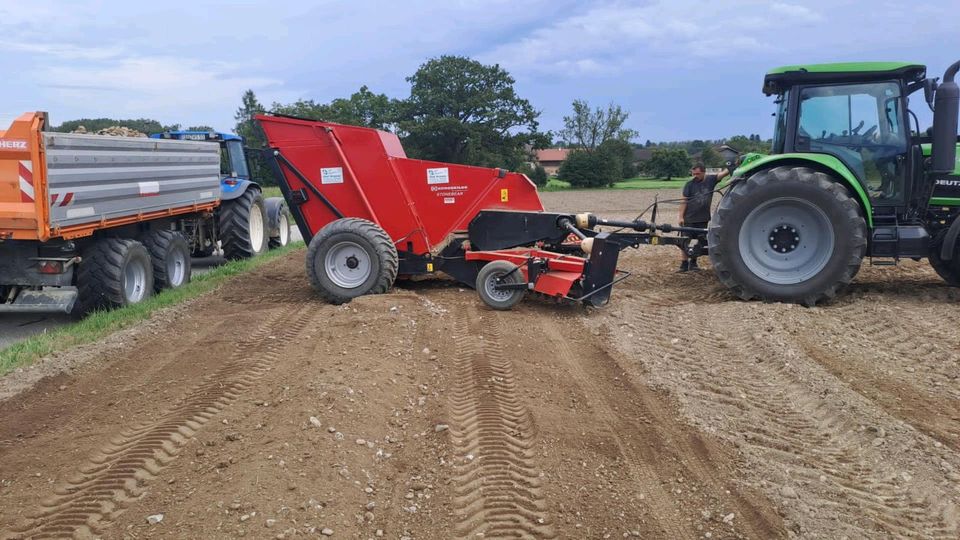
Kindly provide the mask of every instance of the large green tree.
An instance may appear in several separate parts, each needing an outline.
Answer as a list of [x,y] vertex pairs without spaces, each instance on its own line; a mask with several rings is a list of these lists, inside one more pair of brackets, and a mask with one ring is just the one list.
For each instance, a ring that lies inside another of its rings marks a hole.
[[549,142],[548,137],[538,132],[538,113],[528,100],[520,98],[515,91],[513,77],[498,65],[485,65],[469,58],[458,56],[443,56],[426,61],[408,80],[411,84],[410,97],[399,103],[397,124],[409,156],[423,159],[516,169],[528,159],[528,149],[544,147]]
[[604,151],[589,152],[584,150],[575,150],[569,154],[566,160],[562,163],[558,173],[560,177],[575,187],[602,187],[611,186],[616,182],[622,179],[620,161]]
[[574,100],[572,104],[573,115],[563,117],[564,129],[559,133],[562,138],[574,145],[576,149],[592,152],[609,140],[615,140],[628,141],[637,135],[635,131],[624,127],[625,122],[629,117],[629,112],[625,111],[618,105],[610,103],[605,110],[599,107],[592,109],[586,100]]
[[270,110],[276,113],[323,121],[381,129],[393,130],[397,116],[397,102],[389,98],[384,94],[377,94],[371,91],[365,85],[348,98],[337,98],[327,104],[317,103],[312,100],[299,100],[290,104],[274,103]]
[[685,149],[658,148],[653,150],[650,158],[645,164],[645,172],[653,176],[663,178],[670,179],[687,174],[691,165],[691,161]]

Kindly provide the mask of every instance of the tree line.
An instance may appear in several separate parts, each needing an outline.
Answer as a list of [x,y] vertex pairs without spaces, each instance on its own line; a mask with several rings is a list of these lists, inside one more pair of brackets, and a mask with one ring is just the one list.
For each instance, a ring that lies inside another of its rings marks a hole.
[[[499,65],[487,65],[463,56],[442,56],[425,61],[406,81],[410,84],[409,96],[401,99],[392,98],[363,86],[349,96],[324,103],[308,99],[263,105],[252,90],[245,91],[235,117],[234,131],[244,138],[249,148],[264,148],[266,141],[260,127],[253,119],[256,114],[269,113],[389,130],[400,137],[408,156],[413,158],[523,171],[540,186],[547,184],[547,174],[535,161],[535,151],[552,146],[555,139],[573,151],[560,168],[560,176],[574,185],[588,187],[609,185],[640,173],[668,177],[684,175],[689,167],[689,154],[698,154],[712,167],[719,158],[711,148],[717,141],[692,141],[634,144],[639,133],[625,126],[630,114],[614,102],[605,107],[593,107],[584,100],[574,100],[571,114],[563,118],[564,128],[558,133],[539,130],[541,112],[516,92],[514,78]],[[82,124],[89,133],[117,124],[149,134],[179,129],[181,124],[165,125],[151,119],[119,120],[101,118],[73,120],[62,124],[54,130],[74,131]],[[251,173],[256,181],[266,184],[276,183],[271,174],[259,161],[257,153],[252,153]],[[751,151],[763,143],[757,135],[730,138],[725,142],[738,150]],[[634,150],[642,146],[653,148],[652,157],[644,165],[644,170],[637,170]],[[192,126],[190,130],[210,130],[208,126]]]

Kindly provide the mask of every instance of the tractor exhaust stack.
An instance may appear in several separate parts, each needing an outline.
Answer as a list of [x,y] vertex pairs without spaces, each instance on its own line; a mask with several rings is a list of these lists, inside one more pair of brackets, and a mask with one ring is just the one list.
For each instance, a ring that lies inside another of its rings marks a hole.
[[936,174],[949,174],[956,168],[956,150],[958,126],[958,112],[960,112],[960,89],[954,79],[960,68],[960,60],[950,66],[944,74],[943,81],[936,90],[935,98],[932,145],[932,171]]

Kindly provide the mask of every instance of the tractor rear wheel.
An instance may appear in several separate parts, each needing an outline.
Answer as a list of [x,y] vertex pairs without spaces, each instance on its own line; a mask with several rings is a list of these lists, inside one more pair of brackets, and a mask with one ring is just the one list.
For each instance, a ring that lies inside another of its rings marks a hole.
[[220,229],[222,249],[225,258],[232,260],[257,257],[267,249],[267,236],[265,204],[261,192],[257,189],[251,189],[246,190],[239,198],[223,202],[220,208]]
[[344,304],[357,296],[386,293],[393,284],[397,276],[399,259],[395,245],[385,231],[375,223],[359,218],[342,218],[327,224],[311,239],[306,258],[307,273],[314,288],[324,299],[335,304]]
[[721,201],[709,227],[708,240],[710,258],[718,278],[741,298],[800,303],[809,306],[834,297],[849,284],[858,271],[866,250],[866,224],[859,206],[843,186],[825,173],[801,166],[782,166],[761,171],[736,184]]
[[955,248],[952,260],[943,260],[941,257],[941,238],[937,241],[933,242],[928,259],[931,266],[936,272],[949,286],[960,287],[960,245]]
[[501,260],[491,262],[482,267],[477,276],[476,289],[482,301],[491,308],[497,310],[509,310],[523,299],[526,293],[526,289],[518,289],[500,290],[495,287],[499,284],[524,284],[524,277],[517,266],[510,262]]

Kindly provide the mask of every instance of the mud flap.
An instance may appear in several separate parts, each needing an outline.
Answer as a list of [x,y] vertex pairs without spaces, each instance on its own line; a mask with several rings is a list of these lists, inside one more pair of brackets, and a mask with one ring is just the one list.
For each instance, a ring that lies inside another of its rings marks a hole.
[[597,307],[604,305],[609,301],[615,276],[620,249],[617,243],[609,239],[610,233],[603,232],[595,236],[582,284],[583,294],[581,301]]
[[11,304],[0,304],[0,313],[71,313],[78,296],[78,291],[74,288],[52,288],[41,290],[23,290]]

